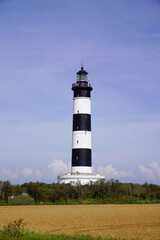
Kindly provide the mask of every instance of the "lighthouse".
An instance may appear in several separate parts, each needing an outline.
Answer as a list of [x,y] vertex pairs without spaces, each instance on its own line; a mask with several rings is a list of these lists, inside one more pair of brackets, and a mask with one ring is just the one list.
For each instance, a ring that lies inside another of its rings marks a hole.
[[92,161],[91,156],[92,158],[91,149],[91,94],[92,88],[91,84],[88,84],[87,77],[88,73],[81,66],[81,70],[77,73],[77,82],[72,85],[73,95],[74,95],[73,102],[73,122],[72,143],[72,168],[71,170],[72,174],[91,174],[92,172]]
[[93,90],[92,85],[88,83],[88,72],[85,71],[82,65],[81,70],[77,72],[77,82],[72,84],[73,96],[73,116],[72,139],[72,156],[71,169],[71,173],[67,173],[64,175],[58,176],[58,183],[69,183],[74,184],[78,183],[83,184],[87,184],[91,182],[95,182],[101,180],[105,180],[105,177],[100,175],[99,173],[95,174],[92,174],[92,158],[91,135],[91,91]]

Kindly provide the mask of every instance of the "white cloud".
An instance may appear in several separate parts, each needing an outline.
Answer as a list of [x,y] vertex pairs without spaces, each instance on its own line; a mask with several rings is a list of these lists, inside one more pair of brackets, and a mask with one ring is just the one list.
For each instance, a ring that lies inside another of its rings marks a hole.
[[159,163],[155,162],[153,162],[147,165],[150,167],[145,167],[144,165],[140,164],[138,164],[139,169],[143,177],[144,177],[149,180],[154,180],[160,177],[160,168]]
[[153,162],[149,164],[150,168],[151,166],[152,168],[155,173],[157,177],[160,177],[160,168],[159,163],[155,162]]
[[8,170],[4,169],[3,172],[2,176],[5,178],[9,178],[16,179],[18,178],[18,176],[17,172],[15,172]]
[[36,171],[35,169],[35,173],[38,178],[42,178],[43,177],[43,173],[41,171],[37,169]]
[[33,172],[31,168],[24,168],[22,171],[22,175],[25,177],[30,177],[31,176]]
[[56,160],[55,158],[52,163],[48,165],[48,170],[51,176],[54,178],[61,174],[63,174],[69,171],[70,171],[70,162],[68,165],[66,164],[61,160]]
[[56,160],[55,158],[46,168],[33,169],[29,167],[27,167],[21,170],[22,169],[16,169],[16,171],[7,170],[5,169],[1,172],[0,173],[0,180],[6,179],[9,180],[13,179],[17,179],[22,176],[25,178],[28,178],[28,180],[37,181],[41,180],[44,181],[56,180],[58,175],[63,174],[64,174],[69,171],[70,171],[71,167],[71,163],[69,162],[67,165],[64,161],[60,160]]
[[110,164],[111,165],[107,165],[104,167],[98,167],[98,169],[97,169],[99,173],[104,175],[108,178],[120,178],[133,177],[133,174],[131,170],[128,171],[124,170],[118,170],[115,168]]

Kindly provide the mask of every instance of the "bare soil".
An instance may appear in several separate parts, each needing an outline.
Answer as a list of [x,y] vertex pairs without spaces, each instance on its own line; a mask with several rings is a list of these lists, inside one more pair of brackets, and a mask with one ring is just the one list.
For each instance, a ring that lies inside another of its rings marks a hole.
[[160,239],[160,205],[156,204],[152,205],[145,204],[147,205],[62,205],[54,206],[56,205],[42,206],[0,206],[0,227],[6,225],[10,222],[19,218],[23,218],[26,223],[26,228],[32,230],[44,232],[73,234],[76,233],[91,234],[95,236],[100,235],[103,237],[109,237],[125,239],[137,239],[135,238],[146,240]]

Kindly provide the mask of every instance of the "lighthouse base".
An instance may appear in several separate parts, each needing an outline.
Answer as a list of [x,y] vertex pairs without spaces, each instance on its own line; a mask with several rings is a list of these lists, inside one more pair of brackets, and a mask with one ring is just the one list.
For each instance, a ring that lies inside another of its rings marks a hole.
[[80,173],[74,174],[69,173],[64,175],[58,176],[58,181],[59,183],[63,183],[67,184],[69,183],[73,185],[79,184],[83,185],[92,183],[95,182],[93,183],[100,181],[105,181],[105,177],[99,174],[94,175],[92,174],[84,174]]

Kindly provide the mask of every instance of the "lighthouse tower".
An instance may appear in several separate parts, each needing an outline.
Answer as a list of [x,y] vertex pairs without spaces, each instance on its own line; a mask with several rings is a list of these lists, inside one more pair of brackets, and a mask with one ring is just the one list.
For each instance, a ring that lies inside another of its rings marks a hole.
[[90,96],[91,94],[92,88],[91,84],[88,84],[87,77],[88,73],[81,67],[81,69],[77,74],[77,82],[71,86],[74,93],[73,104],[73,123],[72,144],[72,168],[71,170],[72,174],[92,174],[91,148],[91,100]]
[[72,84],[73,96],[73,118],[72,141],[72,161],[71,172],[64,175],[58,176],[58,181],[61,183],[70,183],[75,184],[77,183],[86,184],[92,181],[93,182],[101,180],[105,180],[105,177],[99,174],[93,175],[92,172],[92,160],[91,137],[91,97],[92,85],[88,83],[88,73],[84,70],[82,66],[80,71],[77,72],[77,79],[76,83]]

